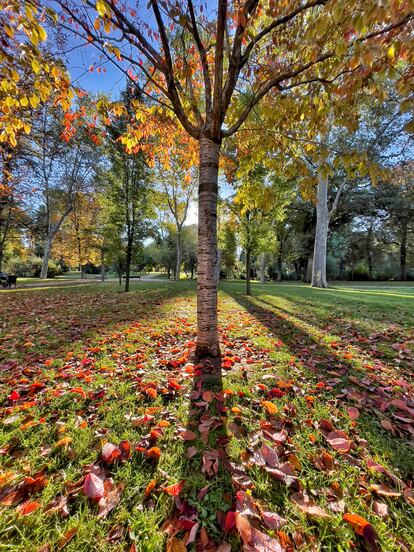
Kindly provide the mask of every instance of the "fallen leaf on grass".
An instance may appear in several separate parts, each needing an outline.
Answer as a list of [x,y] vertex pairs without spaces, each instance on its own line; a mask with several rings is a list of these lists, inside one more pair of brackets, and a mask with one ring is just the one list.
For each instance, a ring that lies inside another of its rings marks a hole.
[[197,438],[197,434],[195,432],[188,430],[182,432],[178,434],[179,438],[180,438],[185,441],[189,441],[193,440]]
[[375,552],[379,550],[377,543],[378,540],[378,536],[373,526],[364,518],[356,514],[348,513],[343,515],[343,519],[352,526],[352,527],[357,534],[363,537],[366,543],[369,548],[370,552]]
[[347,407],[347,409],[346,409],[349,416],[352,420],[355,420],[359,418],[360,413],[358,409],[354,407]]
[[167,541],[167,545],[166,550],[168,552],[186,552],[187,549],[186,546],[182,540],[177,538],[178,537],[173,537]]
[[37,510],[42,506],[39,502],[33,501],[34,502],[27,501],[17,506],[16,510],[20,515],[25,516],[29,515]]
[[316,505],[316,503],[306,495],[300,492],[292,495],[291,499],[299,508],[302,512],[312,517],[329,518],[330,514],[328,513],[320,507]]
[[61,539],[59,540],[58,545],[58,550],[59,550],[63,549],[66,545],[75,535],[77,533],[78,527],[73,527],[65,532]]
[[103,518],[107,516],[109,512],[113,510],[116,507],[120,500],[125,486],[122,482],[119,484],[115,485],[109,490],[105,494],[98,502],[98,518]]
[[272,416],[276,414],[278,411],[278,409],[276,405],[275,405],[270,401],[263,401],[263,406],[266,410],[268,414]]
[[97,500],[101,499],[104,495],[104,485],[103,480],[93,473],[90,473],[86,475],[83,487],[84,495],[93,500]]
[[172,496],[179,496],[184,486],[185,482],[185,479],[180,482],[169,486],[163,487],[162,486],[162,490],[168,494]]
[[331,431],[326,437],[327,441],[333,449],[339,452],[345,453],[349,451],[351,447],[351,442],[348,437],[346,433],[342,431]]

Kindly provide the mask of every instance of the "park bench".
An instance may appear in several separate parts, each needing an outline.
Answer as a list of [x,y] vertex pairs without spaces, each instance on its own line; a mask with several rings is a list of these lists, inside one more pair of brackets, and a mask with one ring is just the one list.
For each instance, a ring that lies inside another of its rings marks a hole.
[[10,288],[13,284],[15,288],[16,286],[17,280],[17,276],[11,274],[0,272],[0,285],[4,288]]

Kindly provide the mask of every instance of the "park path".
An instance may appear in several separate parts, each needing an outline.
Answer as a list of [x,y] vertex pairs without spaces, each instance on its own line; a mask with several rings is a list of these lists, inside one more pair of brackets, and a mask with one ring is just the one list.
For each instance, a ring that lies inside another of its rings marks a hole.
[[[17,284],[16,288],[10,288],[13,289],[31,289],[36,288],[55,287],[87,285],[102,283],[100,279],[75,279],[71,280],[59,280],[34,283],[25,283]],[[132,279],[131,282],[139,281],[152,282],[160,282],[164,283],[169,280],[158,278],[152,278],[147,276],[143,276],[140,280],[136,279]],[[111,282],[118,282],[117,278],[107,278],[104,283]],[[7,287],[6,289],[0,291],[8,291]]]

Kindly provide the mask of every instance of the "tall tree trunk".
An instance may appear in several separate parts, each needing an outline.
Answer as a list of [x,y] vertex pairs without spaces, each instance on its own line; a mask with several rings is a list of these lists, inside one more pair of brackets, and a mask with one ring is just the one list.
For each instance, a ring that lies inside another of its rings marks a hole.
[[367,237],[366,247],[367,251],[367,258],[369,277],[370,280],[373,280],[373,263],[372,242],[372,223],[371,223],[368,230]]
[[199,140],[199,179],[198,202],[199,206],[198,213],[198,266],[197,289],[197,342],[196,353],[199,357],[212,356],[218,356],[220,352],[217,323],[217,283],[216,279],[217,247],[217,205],[218,183],[218,169],[220,149],[220,145],[204,136]]
[[4,248],[2,243],[0,243],[0,272],[2,271],[2,267],[4,256]]
[[221,261],[221,253],[222,255],[221,249],[217,249],[217,260],[216,275],[216,279],[219,284],[220,279]]
[[43,256],[41,269],[40,273],[40,277],[41,279],[45,279],[47,278],[48,270],[48,265],[51,253],[52,241],[53,237],[48,237],[45,242],[44,247],[44,252]]
[[174,279],[176,280],[180,280],[181,266],[181,253],[182,255],[181,248],[181,230],[177,229],[176,253],[177,258],[176,259],[176,265]]
[[311,283],[312,279],[313,259],[313,253],[312,253],[308,255],[306,269],[305,277],[304,281],[308,283]]
[[102,246],[101,251],[101,282],[104,282],[105,280],[105,273],[104,256],[104,250]]
[[119,285],[122,285],[122,267],[120,263],[118,265],[118,281]]
[[83,264],[80,265],[81,279],[85,279],[85,265]]
[[260,256],[260,283],[265,283],[265,277],[266,259],[266,255],[267,254],[263,253]]
[[282,256],[280,252],[279,252],[277,256],[277,280],[278,282],[282,281]]
[[251,295],[251,253],[250,249],[247,249],[246,252],[246,295]]
[[125,288],[125,292],[128,292],[130,288],[130,274],[132,255],[132,250],[133,242],[132,237],[129,236],[127,242],[126,261]]
[[329,220],[328,199],[327,195],[328,191],[328,178],[324,178],[320,177],[318,182],[317,191],[317,203],[316,207],[317,217],[315,237],[312,276],[312,287],[324,288],[328,287],[326,275],[327,240],[328,234]]
[[407,280],[407,268],[406,263],[407,241],[407,222],[405,219],[402,224],[402,231],[400,249],[400,280],[405,281]]

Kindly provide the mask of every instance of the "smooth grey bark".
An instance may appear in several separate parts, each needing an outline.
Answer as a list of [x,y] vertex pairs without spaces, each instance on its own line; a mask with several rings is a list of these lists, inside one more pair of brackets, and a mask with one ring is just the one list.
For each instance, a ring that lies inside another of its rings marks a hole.
[[176,261],[175,278],[176,280],[180,280],[181,270],[181,258],[182,254],[181,247],[181,228],[177,228],[176,252]]
[[50,259],[52,243],[53,238],[52,237],[48,237],[45,241],[44,246],[44,251],[42,260],[42,264],[40,273],[40,277],[41,279],[45,279],[47,278],[48,268],[48,264]]
[[316,225],[311,283],[312,287],[327,288],[328,284],[326,274],[327,245],[329,225],[330,218],[335,211],[344,186],[344,182],[338,187],[332,207],[330,212],[328,206],[328,177],[322,177],[320,176],[318,180],[317,192],[316,219]]
[[266,255],[267,254],[263,253],[260,256],[260,283],[265,283],[265,277],[266,259]]
[[250,249],[247,249],[246,252],[246,295],[251,295],[251,253]]
[[373,280],[373,258],[372,245],[373,231],[372,224],[371,222],[369,229],[368,228],[366,247],[367,245],[367,259],[369,276],[370,280]]
[[328,198],[328,177],[324,178],[320,177],[318,181],[317,192],[317,200],[316,209],[317,215],[314,250],[311,287],[325,288],[328,287],[326,275],[326,266],[327,244],[329,221]]
[[408,227],[407,220],[404,220],[401,227],[402,236],[401,234],[400,255],[400,280],[405,281],[407,280],[407,265],[406,261],[407,251],[407,243]]
[[313,251],[312,253],[308,255],[307,262],[305,278],[305,282],[310,283],[311,283],[312,279],[313,256]]
[[125,281],[125,287],[123,291],[128,292],[130,288],[130,279],[131,263],[132,259],[133,239],[133,235],[129,233],[127,242],[126,259]]
[[197,326],[198,334],[196,353],[198,357],[211,356],[218,356],[220,352],[217,323],[217,283],[216,276],[217,254],[217,206],[218,184],[218,172],[220,144],[204,136],[199,139],[199,179],[198,202],[199,207],[198,218],[198,256],[197,299]]
[[105,280],[105,274],[104,257],[104,251],[102,247],[101,252],[101,282],[104,282]]

